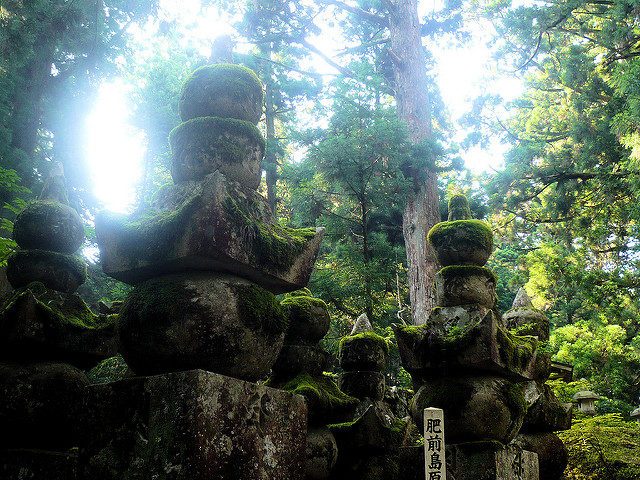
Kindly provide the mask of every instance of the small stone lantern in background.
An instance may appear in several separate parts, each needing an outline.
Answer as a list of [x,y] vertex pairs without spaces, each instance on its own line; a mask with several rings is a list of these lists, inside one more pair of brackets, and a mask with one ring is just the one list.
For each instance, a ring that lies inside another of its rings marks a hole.
[[601,397],[593,392],[589,391],[580,391],[572,397],[573,401],[577,402],[579,411],[591,415],[596,415],[595,405],[595,401],[601,399]]
[[630,418],[633,420],[637,420],[640,426],[640,407],[638,407],[630,413]]

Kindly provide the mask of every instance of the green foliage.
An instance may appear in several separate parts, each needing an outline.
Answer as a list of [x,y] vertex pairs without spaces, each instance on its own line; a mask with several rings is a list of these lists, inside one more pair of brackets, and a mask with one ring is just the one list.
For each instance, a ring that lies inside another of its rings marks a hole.
[[620,414],[610,414],[574,421],[571,429],[557,433],[567,448],[568,454],[568,465],[564,475],[567,480],[634,480],[640,477],[640,459],[637,454],[640,443],[640,429],[637,422],[625,422]]

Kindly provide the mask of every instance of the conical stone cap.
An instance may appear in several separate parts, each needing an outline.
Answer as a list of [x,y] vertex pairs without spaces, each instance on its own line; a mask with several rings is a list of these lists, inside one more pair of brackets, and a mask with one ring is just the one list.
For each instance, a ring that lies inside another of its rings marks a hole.
[[528,308],[533,309],[535,308],[533,304],[531,299],[523,287],[521,287],[518,291],[512,305],[512,309],[521,308]]
[[373,328],[366,314],[367,313],[362,313],[357,319],[350,334],[350,335],[354,335],[367,332],[372,332]]

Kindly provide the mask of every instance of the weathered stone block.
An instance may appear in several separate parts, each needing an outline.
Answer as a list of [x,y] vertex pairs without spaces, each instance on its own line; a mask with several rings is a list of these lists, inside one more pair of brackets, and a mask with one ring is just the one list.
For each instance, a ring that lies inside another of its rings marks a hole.
[[491,271],[485,268],[476,266],[465,266],[456,265],[443,268],[437,273],[434,281],[435,293],[435,304],[441,307],[456,306],[470,304],[479,304],[488,308],[494,308],[497,302],[496,290],[496,277]]
[[540,311],[533,308],[514,308],[504,313],[503,318],[504,322],[508,329],[517,331],[518,335],[526,335],[537,336],[540,341],[547,341],[549,338],[549,332],[550,328],[549,321],[546,315]]
[[495,374],[518,381],[533,379],[536,373],[537,341],[534,337],[524,337],[511,335],[505,328],[495,312],[478,304],[467,307],[442,307],[433,310],[425,325],[417,327],[393,324],[403,365],[412,376],[416,389],[425,379],[434,378],[457,371],[466,373],[470,370],[485,373]]
[[179,106],[180,116],[183,122],[193,118],[211,116],[225,118],[234,118],[251,122],[255,125],[259,120],[262,113],[263,101],[262,84],[253,71],[245,67],[231,64],[216,64],[198,68],[186,79],[180,93]]
[[334,436],[327,427],[321,427],[308,430],[306,450],[306,469],[305,480],[325,480],[330,478],[331,472],[336,463],[338,455],[338,448]]
[[41,282],[48,288],[61,292],[72,293],[87,279],[87,267],[85,262],[80,258],[73,255],[44,250],[23,250],[14,253],[8,258],[6,275],[8,280],[15,289],[22,288],[33,282]]
[[549,386],[545,384],[539,385],[534,382],[529,382],[525,391],[525,398],[528,398],[530,405],[528,408],[521,431],[523,433],[548,432],[570,429],[572,420],[573,404],[569,403],[561,403],[557,398]]
[[72,207],[57,202],[37,201],[28,205],[15,219],[13,233],[13,237],[20,247],[24,249],[38,249],[49,250],[64,253],[74,253],[81,245],[85,236],[83,223],[78,213]]
[[428,241],[434,247],[439,264],[445,267],[453,265],[470,265],[483,266],[487,261],[493,249],[493,234],[488,224],[480,220],[465,219],[438,223],[428,232]]
[[46,289],[42,283],[32,283],[27,288],[13,292],[0,316],[0,358],[23,360],[52,360],[68,362],[81,368],[90,368],[102,360],[114,356],[118,348],[114,316],[94,315],[84,301],[76,294],[64,294]]
[[321,375],[323,371],[328,370],[330,366],[332,356],[320,348],[304,345],[285,345],[280,349],[280,353],[273,367],[274,376],[291,378],[301,373],[305,372],[314,376]]
[[325,336],[329,329],[331,321],[326,303],[320,299],[314,298],[303,290],[289,294],[281,301],[281,305],[288,318],[288,326],[285,338],[285,343],[294,344],[315,345]]
[[286,320],[277,300],[272,293],[246,280],[234,276],[202,272],[168,275],[149,280],[135,287],[128,295],[119,316],[118,327],[122,355],[133,371],[141,375],[146,375],[199,368],[229,376],[254,381],[266,376],[278,356],[285,334]]
[[11,448],[44,448],[63,451],[78,444],[78,417],[85,388],[90,384],[83,371],[66,364],[48,362],[23,364],[11,363],[0,363],[0,440],[0,447]]
[[386,356],[388,353],[388,344],[384,338],[372,332],[357,333],[359,334],[344,336],[339,345],[340,366],[345,370],[363,370],[382,371],[386,366]]
[[568,458],[567,454],[567,450],[561,439],[555,434],[551,432],[543,432],[545,433],[523,434],[519,434],[512,443],[520,447],[525,450],[533,452],[538,455],[540,478],[544,480],[560,480],[567,465]]
[[251,123],[239,120],[214,117],[198,117],[178,125],[171,133],[169,138],[172,156],[172,177],[175,183],[192,180],[201,180],[207,175],[217,170],[221,171],[229,180],[238,182],[246,189],[257,189],[261,180],[262,160],[265,150],[265,141],[257,127]]
[[297,290],[307,284],[316,258],[324,229],[293,229],[282,227],[277,224],[265,199],[253,190],[243,190],[236,182],[229,182],[219,171],[209,175],[201,182],[194,181],[166,187],[159,192],[147,211],[131,216],[104,213],[96,218],[96,230],[104,272],[113,277],[129,283],[136,283],[165,274],[199,270],[229,273],[247,279],[275,293]]
[[384,398],[385,386],[385,377],[383,373],[374,371],[349,371],[341,374],[340,379],[340,389],[349,395],[361,399],[366,397],[375,400],[381,400]]
[[17,449],[9,449],[7,450],[0,450],[0,479],[6,480],[80,480],[77,475],[77,463],[78,459],[76,454],[39,450]]
[[446,453],[447,463],[447,473],[457,480],[537,480],[544,478],[539,475],[537,454],[523,450],[516,446],[510,445],[506,447],[496,442],[472,442],[448,445]]
[[453,376],[426,382],[416,393],[411,406],[412,418],[422,428],[424,408],[431,407],[443,409],[446,423],[445,436],[447,442],[480,441],[498,441],[506,444],[515,437],[521,427],[527,407],[523,393],[523,386],[499,377],[489,376]]
[[86,438],[80,453],[80,468],[83,478],[95,480],[146,479],[158,478],[176,480],[209,480],[215,478],[245,480],[300,480],[305,477],[306,411],[303,399],[299,396],[201,370],[183,372],[150,377],[141,377],[90,387],[87,394],[85,421]]

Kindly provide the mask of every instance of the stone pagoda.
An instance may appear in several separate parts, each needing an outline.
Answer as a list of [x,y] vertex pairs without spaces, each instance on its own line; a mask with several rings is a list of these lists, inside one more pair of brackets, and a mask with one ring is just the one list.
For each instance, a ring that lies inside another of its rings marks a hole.
[[77,469],[77,454],[69,450],[79,445],[81,436],[79,420],[84,392],[90,383],[82,369],[91,368],[100,361],[117,353],[114,317],[94,315],[75,291],[86,279],[86,263],[75,253],[84,241],[84,225],[78,213],[68,205],[62,167],[55,164],[39,198],[27,206],[17,217],[14,223],[13,237],[20,248],[8,260],[7,277],[15,290],[4,300],[0,312],[0,430],[3,434],[0,443],[0,478],[11,480],[26,478],[46,478],[52,480],[74,479]]
[[[567,451],[562,441],[554,432],[571,428],[573,404],[569,403],[561,403],[546,383],[550,374],[550,354],[539,350],[537,362],[539,366],[536,370],[534,379],[526,383],[524,391],[528,409],[521,428],[513,443],[527,450],[538,454],[540,478],[547,480],[560,480],[567,464]],[[533,335],[541,342],[547,342],[549,338],[549,321],[545,314],[534,307],[532,301],[522,287],[518,292],[512,306],[503,316],[507,328],[519,335]]]
[[[278,224],[266,201],[258,192],[266,143],[256,125],[262,114],[262,84],[250,69],[230,64],[217,64],[197,69],[183,84],[179,101],[181,123],[170,133],[172,184],[160,189],[147,207],[129,216],[105,214],[96,219],[96,231],[106,274],[134,285],[121,310],[118,325],[122,355],[139,378],[92,388],[88,416],[94,419],[85,453],[87,476],[114,479],[129,475],[152,478],[160,472],[175,471],[174,479],[236,478],[241,479],[300,479],[304,473],[306,411],[301,397],[250,382],[266,378],[278,357],[285,338],[287,318],[274,294],[298,290],[308,283],[323,233],[322,229],[291,229]],[[113,432],[121,431],[127,440],[113,437]],[[143,423],[130,428],[136,417]]]
[[538,480],[537,455],[514,446],[507,446],[517,435],[525,418],[527,403],[524,392],[526,383],[538,378],[537,370],[546,366],[538,361],[538,341],[535,337],[514,335],[508,331],[496,309],[496,277],[485,265],[493,249],[493,235],[487,223],[472,219],[466,196],[456,195],[450,199],[448,221],[439,223],[430,230],[428,240],[435,250],[439,264],[443,267],[437,274],[434,287],[437,307],[432,310],[423,326],[394,325],[403,366],[411,375],[416,393],[412,403],[412,417],[421,426],[424,407],[434,407],[444,409],[448,472],[458,479],[491,478]]

